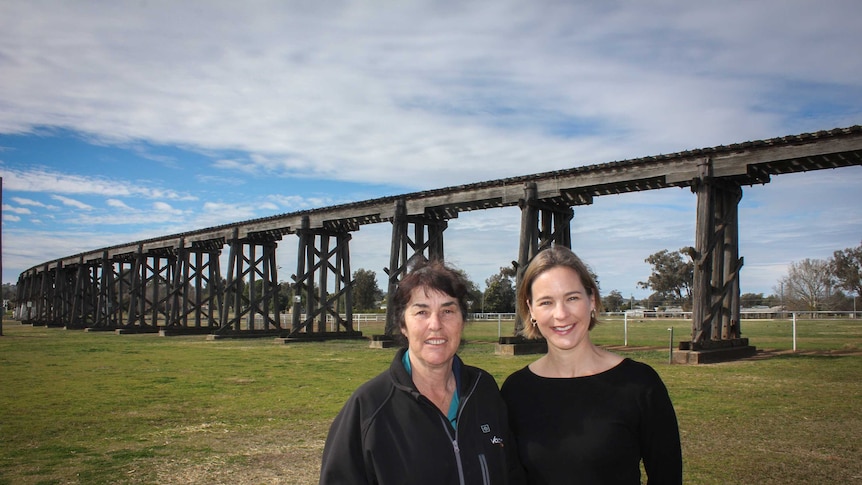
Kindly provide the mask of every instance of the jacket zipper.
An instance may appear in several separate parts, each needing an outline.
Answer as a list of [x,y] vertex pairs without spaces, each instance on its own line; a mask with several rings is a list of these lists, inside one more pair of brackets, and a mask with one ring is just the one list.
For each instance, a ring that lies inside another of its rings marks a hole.
[[[443,426],[452,443],[458,470],[459,480],[460,485],[465,485],[465,481],[463,465],[457,437],[457,430],[455,430],[455,436],[452,435],[452,428],[447,417],[440,412],[441,420]],[[460,422],[461,413],[478,385],[481,375],[479,375],[472,387],[462,401],[458,413],[458,421]],[[484,484],[489,484],[487,465],[484,454],[480,454],[479,456],[483,477]]]
[[[458,471],[459,477],[459,482],[461,485],[465,485],[465,480],[463,466],[461,459],[460,451],[457,438],[452,440]],[[445,426],[449,426],[448,422],[444,422]]]

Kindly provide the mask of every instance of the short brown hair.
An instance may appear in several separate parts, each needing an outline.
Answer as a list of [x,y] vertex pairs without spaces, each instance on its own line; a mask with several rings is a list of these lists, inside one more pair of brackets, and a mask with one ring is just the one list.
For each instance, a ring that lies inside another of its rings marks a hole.
[[597,282],[585,263],[570,249],[564,246],[554,245],[540,252],[534,257],[525,270],[517,292],[517,307],[519,315],[524,323],[522,332],[525,337],[532,339],[542,337],[538,329],[531,324],[529,308],[527,302],[532,300],[532,285],[538,276],[551,269],[558,267],[564,267],[572,269],[577,274],[585,288],[588,295],[593,299],[596,309],[596,315],[591,317],[589,329],[593,328],[598,323],[597,314],[603,310]]
[[421,260],[416,263],[399,283],[391,301],[391,310],[397,319],[398,327],[402,330],[405,326],[405,312],[413,290],[419,287],[423,287],[427,290],[434,290],[439,291],[457,299],[463,321],[466,322],[468,311],[468,285],[463,275],[440,260],[425,261]]

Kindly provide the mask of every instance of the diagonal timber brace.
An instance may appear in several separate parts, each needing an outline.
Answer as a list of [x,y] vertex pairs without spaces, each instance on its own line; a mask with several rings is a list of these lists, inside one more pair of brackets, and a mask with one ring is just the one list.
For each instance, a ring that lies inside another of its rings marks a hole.
[[736,339],[741,338],[740,319],[740,293],[739,274],[743,261],[739,256],[738,231],[738,204],[742,197],[742,190],[739,185],[713,177],[712,159],[705,158],[698,161],[699,176],[692,182],[691,189],[697,196],[697,211],[695,245],[693,255],[694,263],[692,325],[692,343],[695,347],[709,341]]
[[220,323],[217,312],[223,305],[224,296],[219,262],[223,240],[196,241],[188,247],[182,239],[177,250],[176,268],[171,286],[170,301],[170,316],[166,326],[170,328],[217,329]]
[[276,252],[277,242],[281,238],[281,234],[251,234],[245,238],[239,238],[238,231],[234,229],[232,238],[228,242],[230,248],[229,255],[227,279],[224,289],[224,298],[220,311],[221,325],[216,333],[225,334],[243,332],[277,332],[281,331],[279,300],[279,288],[277,276]]
[[[349,242],[352,237],[349,231],[358,229],[358,226],[347,224],[333,224],[320,228],[311,228],[308,216],[302,218],[300,228],[295,232],[299,238],[297,264],[297,272],[293,275],[294,299],[290,337],[333,336],[346,337],[362,335],[353,329],[353,284],[350,265]],[[333,324],[332,332],[326,330],[328,320]]]
[[[574,215],[573,209],[567,205],[537,199],[537,188],[535,183],[526,183],[524,190],[524,198],[519,200],[518,204],[521,210],[521,234],[518,259],[516,265],[516,287],[520,285],[523,277],[523,273],[529,263],[538,252],[552,245],[559,245],[571,248],[571,221]],[[518,336],[523,329],[523,320],[516,314],[513,335]]]
[[[446,218],[434,212],[428,212],[424,215],[408,216],[404,199],[399,199],[396,203],[395,214],[392,220],[392,234],[389,267],[384,269],[388,277],[387,307],[391,309],[391,299],[394,295],[399,283],[408,269],[411,258],[422,256],[429,260],[444,260],[443,234],[448,225]],[[387,311],[385,336],[391,337],[399,333],[398,316]],[[413,229],[413,238],[410,237],[411,224]]]

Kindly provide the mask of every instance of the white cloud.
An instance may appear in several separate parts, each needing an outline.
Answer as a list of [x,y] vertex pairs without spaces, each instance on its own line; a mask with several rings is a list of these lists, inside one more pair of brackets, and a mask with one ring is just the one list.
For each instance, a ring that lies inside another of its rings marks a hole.
[[3,204],[2,207],[4,213],[12,212],[18,214],[31,214],[30,209],[23,207],[15,207],[7,204]]
[[129,195],[128,189],[119,184],[114,184],[106,180],[91,179],[86,177],[64,174],[47,170],[36,169],[28,171],[4,170],[2,174],[4,182],[4,188],[11,191],[32,192],[47,192],[69,194],[80,194]]
[[117,199],[109,199],[105,201],[107,202],[106,203],[109,207],[126,210],[130,211],[133,210],[132,208],[122,201]]
[[283,195],[275,194],[267,197],[275,204],[272,209],[281,209],[287,212],[291,212],[329,206],[338,204],[333,199],[325,197],[309,197],[297,195]]
[[[64,173],[54,170],[37,168],[29,170],[22,170],[6,169],[0,170],[0,176],[2,176],[5,190],[12,191],[45,193],[87,195],[100,195],[112,197],[125,197],[138,196],[150,198],[163,198],[181,200],[193,200],[193,197],[170,190],[134,185],[126,181],[115,180]],[[44,205],[38,202],[23,198],[31,205]],[[63,200],[59,196],[56,200]]]
[[50,209],[56,209],[56,206],[47,205],[41,202],[26,198],[18,197],[11,197],[11,200],[20,205],[39,207]]
[[[219,202],[207,202],[203,205],[201,213],[197,214],[196,218],[189,224],[191,228],[203,228],[252,219],[256,217],[256,206],[241,204],[235,204]],[[190,230],[188,228],[183,230]]]
[[[855,0],[788,0],[704,2],[614,2],[501,0],[493,2],[258,2],[194,1],[169,3],[89,2],[0,2],[0,133],[41,133],[42,127],[68,129],[105,146],[123,147],[173,170],[195,162],[148,149],[155,144],[203,154],[208,171],[191,176],[186,191],[135,178],[156,170],[148,165],[131,167],[124,177],[81,176],[59,156],[27,169],[0,168],[5,192],[48,195],[83,214],[64,214],[63,221],[100,228],[66,246],[62,239],[32,256],[39,260],[95,247],[260,217],[260,211],[294,211],[341,203],[354,194],[304,190],[304,180],[346,180],[378,187],[433,188],[855,124],[862,119],[862,56],[847,55],[862,39],[857,23],[861,8]],[[746,189],[741,213],[744,279],[762,286],[792,257],[801,237],[819,255],[837,241],[858,240],[859,212],[858,169],[835,170],[835,178],[813,188],[796,181]],[[598,271],[604,291],[626,288],[649,274],[643,258],[659,249],[677,249],[693,238],[693,196],[685,191],[670,190],[598,199],[592,206],[574,208],[573,245]],[[514,257],[520,220],[513,209],[462,215],[450,224],[446,250],[480,282]],[[378,268],[388,264],[388,224],[365,227],[354,238],[355,262],[367,256]],[[42,246],[48,231],[16,240],[12,249]],[[59,209],[33,197],[12,197],[20,207]],[[108,212],[92,207],[85,196],[105,198]],[[292,184],[282,190],[262,186],[275,178]],[[242,187],[242,197],[215,190]],[[140,199],[154,201],[150,210],[138,209]],[[824,180],[820,174],[805,174],[798,180]],[[827,208],[811,200],[837,200]],[[39,215],[54,227],[62,222]],[[134,226],[133,236],[120,231]]]
[[[98,248],[144,239],[155,235],[129,234],[120,235],[96,231],[92,232],[79,230],[59,231],[52,229],[41,231],[30,231],[12,230],[4,231],[4,243],[3,253],[4,269],[7,265],[23,271],[46,261],[50,261]],[[14,278],[4,277],[4,282],[15,282]]]
[[276,2],[243,6],[224,2],[171,4],[169,13],[158,6],[58,4],[48,12],[26,2],[5,4],[0,45],[6,45],[3,87],[7,116],[0,118],[1,131],[22,131],[36,125],[70,126],[109,140],[149,140],[204,149],[237,149],[252,153],[247,159],[221,159],[214,167],[239,173],[303,176],[370,182],[390,182],[428,188],[488,179],[488,163],[493,160],[494,178],[785,134],[785,113],[762,109],[762,96],[785,89],[785,83],[830,83],[859,90],[860,59],[831,56],[859,40],[850,11],[859,10],[854,2],[826,1],[813,8],[809,2],[734,2],[715,5],[686,2],[593,4],[589,2],[550,2],[525,6],[519,2],[470,5],[412,2],[408,5],[344,4],[324,9]]
[[[82,213],[68,219],[70,225],[89,228],[97,227],[104,231],[104,236],[113,236],[113,238],[130,238],[122,242],[129,242],[135,240],[128,236],[124,236],[125,228],[134,228],[141,231],[147,230],[151,233],[150,237],[167,234],[171,232],[161,230],[168,225],[172,226],[178,223],[178,217],[174,214],[156,211],[134,211],[130,212],[122,211],[111,213],[102,213],[98,214]],[[110,225],[120,229],[106,230]],[[103,243],[97,247],[106,247]]]
[[152,206],[155,212],[159,213],[163,213],[165,215],[179,215],[183,213],[183,210],[176,209],[169,204],[164,202],[154,202]]
[[90,210],[94,208],[87,204],[75,199],[63,196],[57,195],[50,196],[55,200],[59,201],[64,205],[72,207],[83,210]]

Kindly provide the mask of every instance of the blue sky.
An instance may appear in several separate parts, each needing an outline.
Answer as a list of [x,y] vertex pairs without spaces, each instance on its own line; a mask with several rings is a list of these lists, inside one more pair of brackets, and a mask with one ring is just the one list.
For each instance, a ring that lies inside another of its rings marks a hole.
[[[460,184],[862,124],[862,56],[852,54],[862,42],[862,4],[855,0],[686,2],[682,1],[371,1],[253,1],[115,2],[6,0],[0,3],[0,172],[3,179],[3,282],[17,282],[18,273],[43,262],[105,246],[276,214]],[[771,293],[790,263],[807,258],[828,259],[834,251],[862,243],[862,166],[774,177],[770,184],[745,188],[740,211],[743,292]],[[670,189],[596,199],[593,205],[574,208],[573,247],[597,272],[603,291],[645,297],[649,292],[636,286],[651,273],[643,259],[660,250],[693,245],[695,197],[687,190]],[[514,208],[460,214],[446,229],[446,256],[479,284],[517,257],[519,212]],[[363,226],[351,240],[351,266],[375,270],[383,288],[391,226]],[[295,270],[296,240],[290,235],[279,244],[278,258],[285,281]]]

